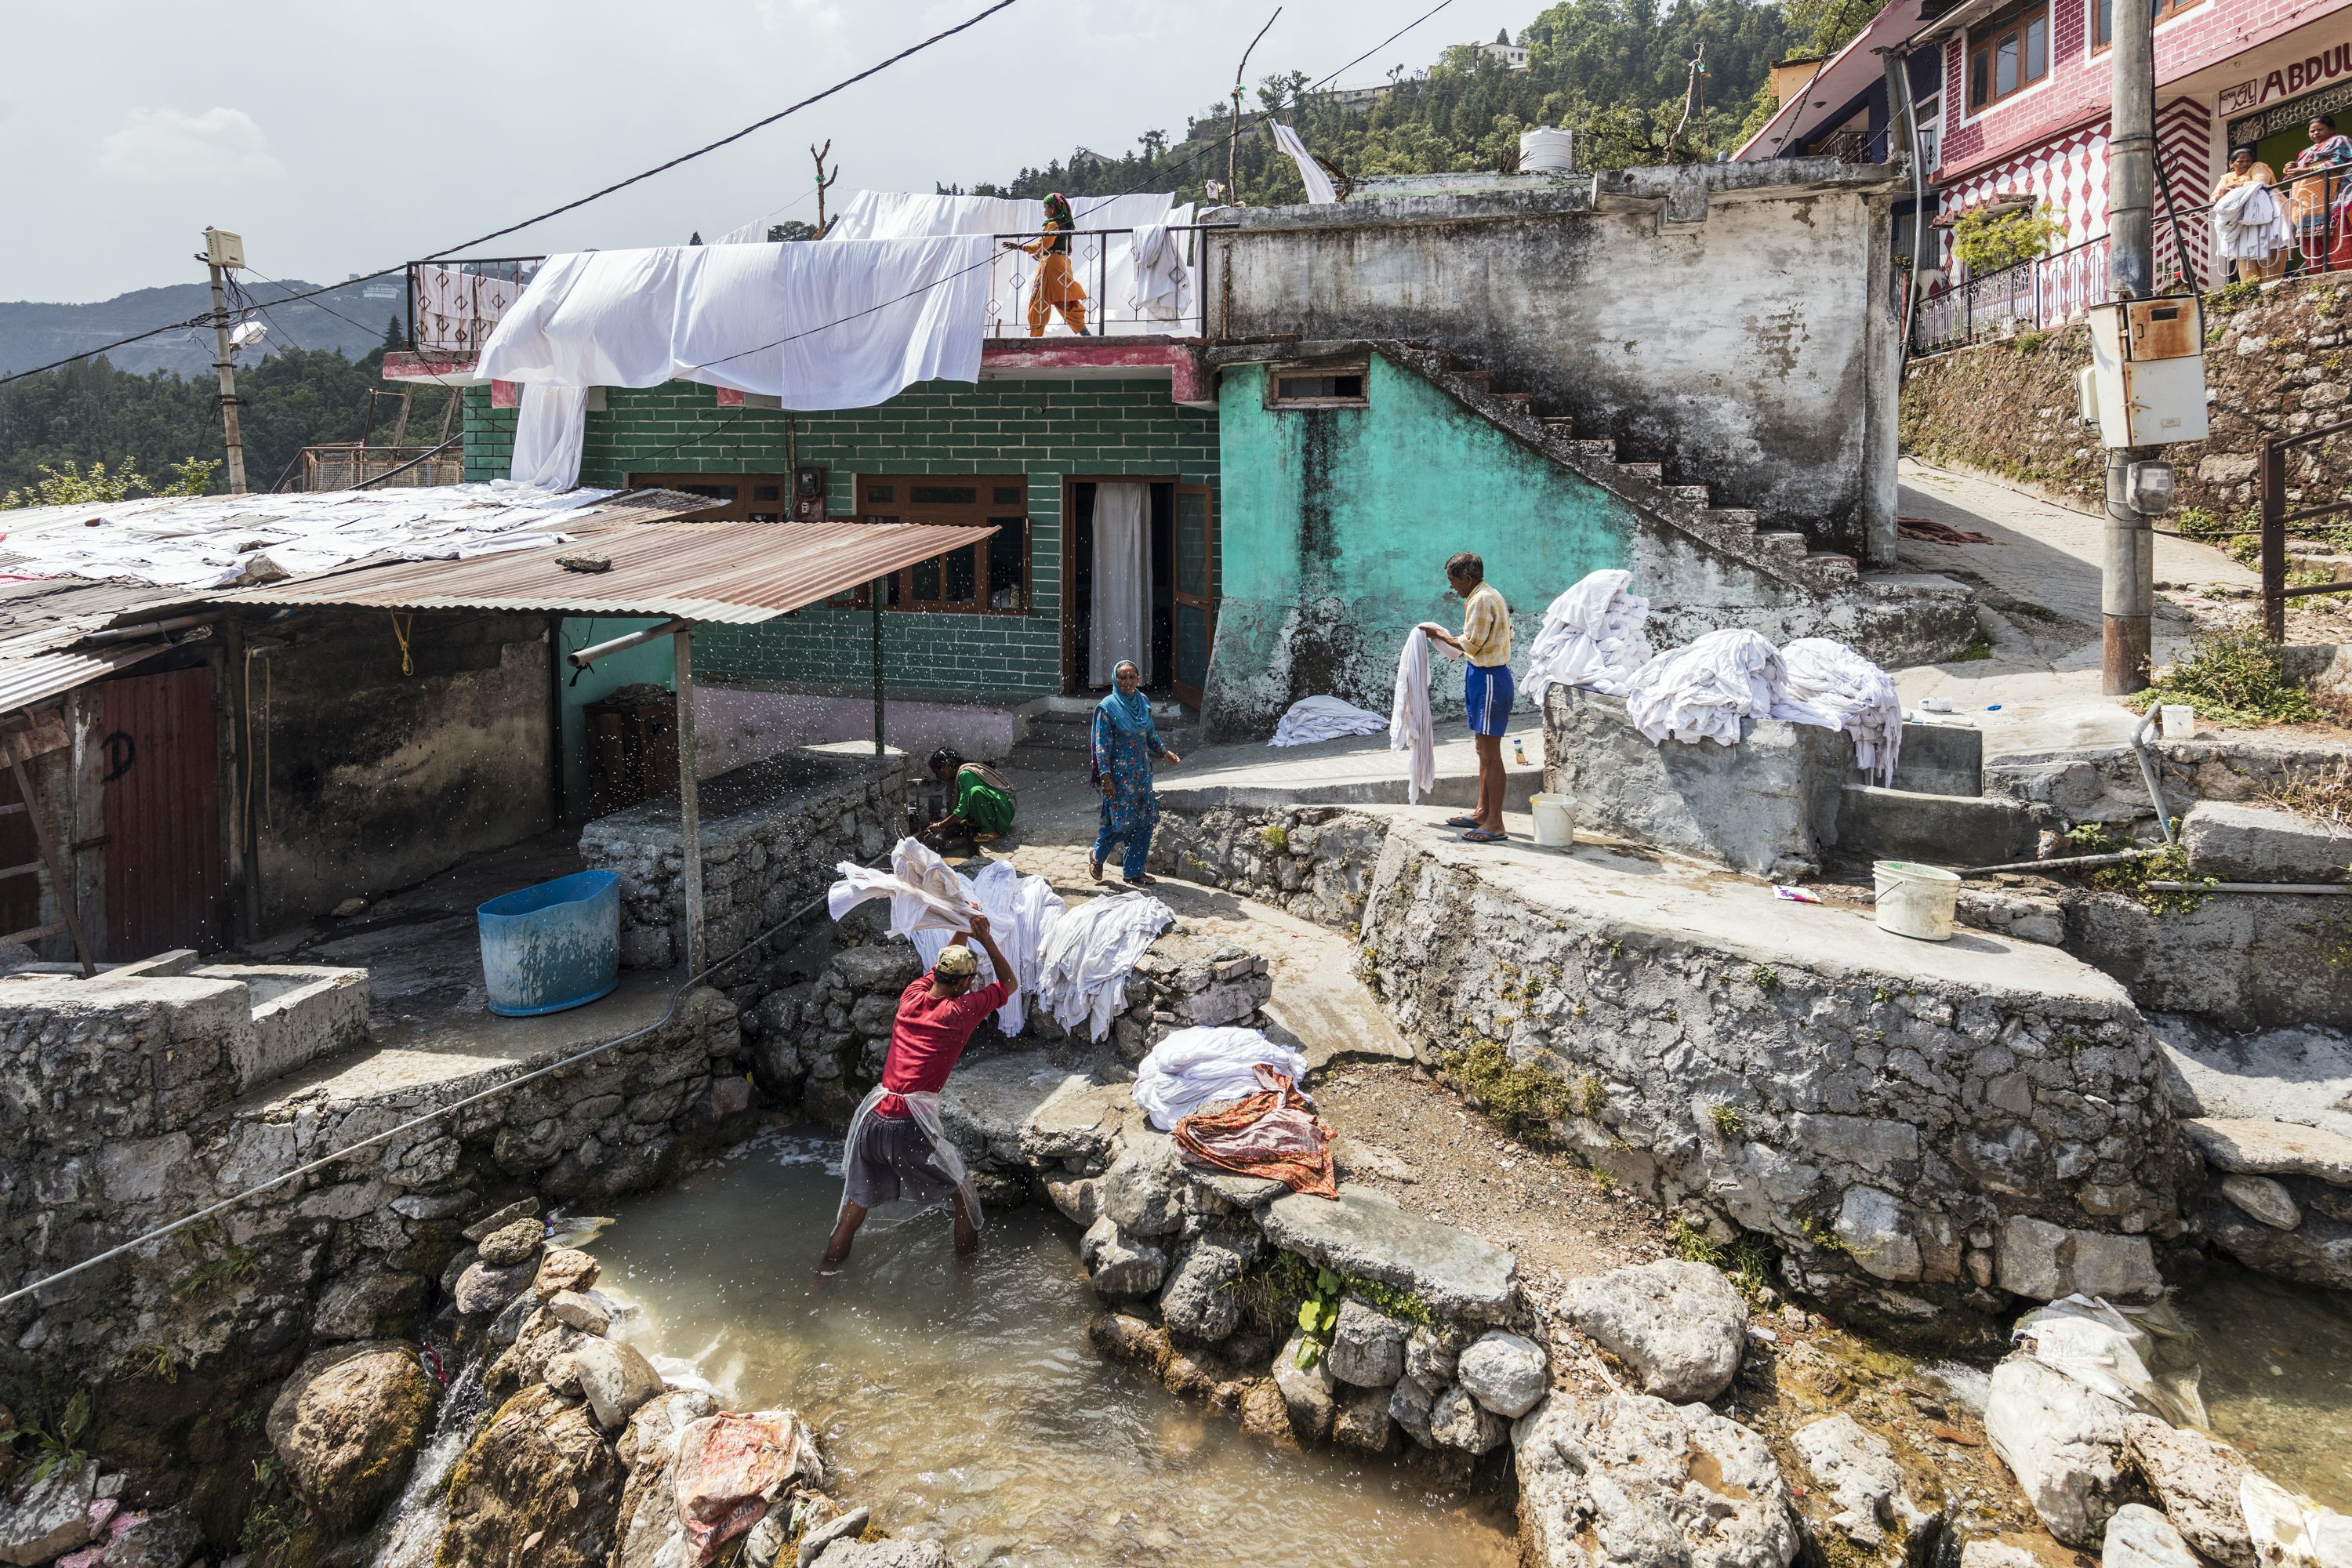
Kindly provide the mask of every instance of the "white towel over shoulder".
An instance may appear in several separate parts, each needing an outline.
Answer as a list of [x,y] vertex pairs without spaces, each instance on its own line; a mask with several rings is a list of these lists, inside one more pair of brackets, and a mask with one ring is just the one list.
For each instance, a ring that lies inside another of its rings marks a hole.
[[1724,628],[1706,634],[1686,647],[1656,656],[1636,673],[1626,692],[1627,715],[1637,730],[1654,742],[1670,738],[1692,742],[1708,739],[1728,747],[1741,740],[1740,720],[1769,717],[1784,683],[1782,661],[1771,644],[1759,634],[1743,628]]
[[1653,649],[1643,632],[1650,605],[1646,598],[1626,592],[1633,574],[1620,568],[1592,572],[1557,597],[1547,610],[1544,625],[1530,649],[1525,686],[1538,713],[1551,685],[1584,688],[1614,696],[1623,696],[1634,674],[1653,658]]

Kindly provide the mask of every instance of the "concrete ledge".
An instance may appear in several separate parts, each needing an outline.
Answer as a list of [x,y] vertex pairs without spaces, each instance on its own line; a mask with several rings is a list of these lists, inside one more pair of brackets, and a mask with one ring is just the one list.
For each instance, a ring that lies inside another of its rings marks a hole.
[[1907,721],[1902,725],[1900,752],[1891,788],[1924,794],[1973,797],[1983,794],[1984,732],[1971,724]]
[[2035,847],[2038,829],[2029,808],[2007,798],[1927,794],[1849,784],[1839,791],[1834,844],[1844,856],[1915,859],[1949,867],[1998,865],[2032,857]]
[[2225,881],[2344,883],[2352,868],[2352,828],[2341,827],[2281,809],[2204,800],[2188,811],[2181,832],[2192,871]]

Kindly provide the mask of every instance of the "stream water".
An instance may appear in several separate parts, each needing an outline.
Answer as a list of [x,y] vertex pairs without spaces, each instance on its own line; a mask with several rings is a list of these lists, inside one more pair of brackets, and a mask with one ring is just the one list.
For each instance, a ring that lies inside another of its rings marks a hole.
[[604,1268],[597,1289],[627,1308],[613,1331],[645,1350],[671,1379],[704,1378],[734,1407],[795,1406],[823,1432],[840,1479],[835,1494],[873,1506],[877,1522],[898,1534],[941,1541],[955,1562],[1059,1568],[1215,1563],[1291,1567],[1301,1561],[1504,1568],[1517,1562],[1510,1513],[1493,1500],[1452,1493],[1401,1466],[1327,1453],[1279,1454],[1245,1436],[1230,1417],[1189,1405],[1093,1351],[1083,1330],[1092,1307],[1069,1226],[1034,1208],[992,1215],[975,1260],[951,1258],[945,1210],[866,1225],[846,1270],[820,1281],[814,1269],[840,1194],[837,1141],[766,1134],[666,1191],[627,1203],[593,1248]]
[[2257,1275],[2218,1260],[2210,1277],[2175,1298],[2182,1317],[2196,1331],[2202,1392],[2214,1434],[2240,1447],[2272,1479],[2337,1510],[2352,1511],[2352,1316],[2342,1295]]

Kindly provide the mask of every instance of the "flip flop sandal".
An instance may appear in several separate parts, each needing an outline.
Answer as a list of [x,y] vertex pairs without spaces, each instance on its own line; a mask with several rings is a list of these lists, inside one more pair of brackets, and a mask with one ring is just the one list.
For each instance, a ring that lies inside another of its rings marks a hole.
[[1508,842],[1507,834],[1480,828],[1474,828],[1461,834],[1462,841],[1485,844]]
[[1452,816],[1444,820],[1444,826],[1460,829],[1475,828],[1480,825],[1477,818],[1466,815]]

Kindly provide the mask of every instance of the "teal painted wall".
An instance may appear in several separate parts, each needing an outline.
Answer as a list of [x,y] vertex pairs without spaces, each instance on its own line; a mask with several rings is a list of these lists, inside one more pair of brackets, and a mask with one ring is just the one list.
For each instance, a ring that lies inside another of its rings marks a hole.
[[[562,690],[561,718],[566,809],[573,821],[585,819],[589,796],[588,771],[584,747],[584,706],[625,686],[653,683],[674,690],[674,652],[670,640],[664,638],[600,658],[574,679],[568,674]],[[660,619],[565,617],[561,623],[562,646],[566,653],[663,624]]]
[[[1550,600],[1591,570],[1630,566],[1635,517],[1621,501],[1527,448],[1421,378],[1374,356],[1363,409],[1267,409],[1263,365],[1227,369],[1220,388],[1223,600],[1206,715],[1220,735],[1265,733],[1292,700],[1327,692],[1385,713],[1404,636],[1423,619],[1459,628],[1462,605],[1446,588],[1443,563],[1459,550],[1477,552],[1515,614],[1514,670],[1519,671]],[[1433,673],[1433,705],[1461,710],[1459,661]]]
[[[891,613],[885,616],[885,653],[892,690],[907,697],[975,697],[1009,705],[1061,690],[1061,504],[1064,476],[1153,475],[1214,486],[1219,473],[1218,415],[1173,404],[1166,379],[1125,381],[1049,380],[922,383],[877,408],[810,414],[716,406],[713,388],[688,383],[606,392],[607,409],[587,416],[582,483],[618,487],[629,472],[782,472],[788,468],[787,417],[793,421],[790,458],[829,466],[831,514],[851,515],[857,473],[1024,474],[1031,535],[1031,609],[1022,616]],[[798,689],[858,692],[870,687],[870,620],[867,614],[814,606],[765,626],[709,627],[696,634],[697,673],[785,684]],[[504,478],[509,467],[515,411],[491,408],[487,386],[468,389],[465,428],[467,479]]]

